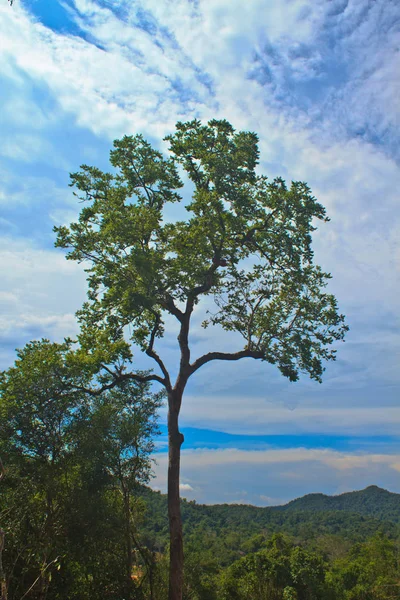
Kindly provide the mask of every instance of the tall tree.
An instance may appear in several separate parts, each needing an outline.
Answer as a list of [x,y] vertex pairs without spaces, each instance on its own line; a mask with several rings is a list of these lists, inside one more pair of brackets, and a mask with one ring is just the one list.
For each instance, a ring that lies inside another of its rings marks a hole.
[[[169,464],[168,469],[168,506],[170,529],[170,600],[182,600],[183,546],[179,491],[180,454],[183,441],[178,422],[184,390],[190,377],[202,366],[214,360],[236,361],[243,358],[252,358],[277,365],[283,375],[295,382],[302,372],[321,382],[324,361],[335,358],[332,342],[342,339],[347,329],[334,297],[324,289],[330,276],[314,264],[311,240],[315,220],[328,221],[324,207],[316,201],[305,182],[293,182],[289,187],[279,178],[271,182],[255,171],[259,155],[257,134],[237,131],[225,120],[212,120],[207,125],[196,120],[176,125],[176,132],[165,139],[169,144],[169,157],[154,149],[141,135],[127,136],[114,142],[110,161],[115,170],[112,174],[85,165],[70,177],[76,195],[85,202],[77,223],[57,228],[57,246],[69,249],[67,259],[87,262],[89,297],[79,314],[81,354],[89,369],[98,370],[102,388],[112,387],[122,380],[153,381],[165,387],[168,397]],[[203,323],[238,333],[244,339],[235,352],[212,350],[195,359],[191,359],[189,336],[193,309],[204,299],[214,301],[214,309]],[[167,314],[174,317],[179,325],[178,343],[180,354],[177,377],[173,380],[156,346],[156,340],[164,335]],[[178,191],[183,185],[179,175],[180,168],[190,180],[191,199],[185,206],[188,216],[177,221],[167,221],[168,204],[183,201]],[[132,343],[156,362],[158,372],[144,375],[126,364],[132,359]]]

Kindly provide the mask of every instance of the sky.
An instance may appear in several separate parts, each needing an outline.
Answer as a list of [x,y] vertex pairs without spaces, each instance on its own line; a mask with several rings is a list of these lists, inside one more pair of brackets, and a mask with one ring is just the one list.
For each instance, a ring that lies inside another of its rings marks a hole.
[[[307,182],[320,202],[326,206],[331,222],[321,225],[314,237],[315,261],[333,275],[330,286],[350,327],[345,343],[338,344],[338,361],[328,364],[322,385],[303,377],[296,383],[287,382],[274,367],[248,359],[235,363],[209,363],[188,384],[181,415],[184,436],[181,495],[205,503],[280,504],[310,492],[337,494],[374,484],[400,493],[400,219],[399,200],[400,178],[400,6],[396,0],[144,0],[51,0],[15,0],[13,6],[0,0],[0,368],[7,369],[15,360],[15,351],[30,340],[45,337],[58,342],[77,331],[74,314],[85,299],[86,285],[82,267],[66,260],[62,251],[54,248],[53,226],[72,222],[81,208],[68,186],[70,174],[83,163],[106,169],[113,139],[140,132],[159,149],[166,149],[162,141],[178,120],[227,118],[236,129],[254,130],[260,137],[260,173]],[[231,350],[237,339],[203,328],[195,316],[191,340],[194,357],[210,349]],[[167,469],[166,409],[162,410],[152,486],[165,492]],[[176,332],[172,323],[157,350],[173,368],[177,361]]]

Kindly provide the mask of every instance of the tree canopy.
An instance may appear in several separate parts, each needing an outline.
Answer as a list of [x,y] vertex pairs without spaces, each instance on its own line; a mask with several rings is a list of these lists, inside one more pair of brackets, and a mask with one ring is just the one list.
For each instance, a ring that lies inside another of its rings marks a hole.
[[[205,319],[204,326],[215,325],[242,335],[244,345],[233,353],[211,352],[190,364],[191,373],[210,360],[252,357],[276,364],[283,374],[294,382],[302,371],[320,382],[324,361],[334,358],[333,341],[342,339],[347,328],[342,315],[338,314],[336,299],[324,289],[330,276],[313,263],[311,236],[317,221],[328,221],[325,210],[303,182],[293,182],[288,187],[280,177],[271,182],[256,172],[259,154],[256,134],[236,131],[226,120],[212,120],[206,126],[196,120],[177,124],[175,134],[168,136],[169,156],[165,157],[140,135],[128,136],[114,142],[110,160],[115,172],[107,173],[86,165],[71,177],[71,184],[85,203],[78,220],[69,227],[56,227],[58,247],[69,248],[68,259],[87,262],[89,290],[88,301],[79,313],[82,346],[90,350],[90,359],[97,365],[131,358],[132,342],[156,360],[161,372],[147,377],[171,386],[164,364],[154,348],[155,341],[164,335],[165,314],[169,313],[182,322],[186,311],[191,311],[203,295],[212,297],[215,309]],[[195,186],[190,201],[185,203],[187,219],[174,221],[166,219],[167,204],[183,201],[180,192],[183,173]],[[124,337],[128,325],[131,333]]]

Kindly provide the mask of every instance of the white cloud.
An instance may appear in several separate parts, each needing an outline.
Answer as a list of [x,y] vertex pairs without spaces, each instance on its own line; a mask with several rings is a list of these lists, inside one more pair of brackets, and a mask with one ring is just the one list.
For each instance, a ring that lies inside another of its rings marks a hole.
[[[98,134],[104,134],[112,138],[127,132],[145,129],[158,135],[161,127],[164,133],[179,117],[179,92],[175,89],[174,79],[178,76],[179,56],[170,48],[159,47],[140,29],[126,26],[123,22],[115,18],[111,12],[92,3],[79,3],[79,7],[90,21],[90,34],[106,47],[106,51],[78,37],[59,35],[37,22],[32,22],[22,8],[13,13],[1,7],[0,18],[3,22],[3,62],[15,64],[20,71],[51,91],[64,113],[70,112],[75,115],[77,124],[88,127]],[[183,86],[197,93],[207,89],[199,85],[191,67],[181,63],[179,70],[179,76],[183,81]],[[134,53],[139,52],[139,59]]]
[[5,157],[28,162],[34,161],[38,153],[41,154],[49,153],[50,147],[44,139],[39,136],[18,134],[11,140],[7,141],[1,145],[1,154]]
[[190,484],[186,483],[181,483],[179,486],[180,491],[183,492],[191,492],[193,491],[193,487]]
[[[73,215],[76,218],[77,211],[76,204],[71,197],[71,192],[67,187],[63,188],[58,187],[54,181],[48,176],[41,176],[41,174],[20,176],[16,173],[7,170],[6,165],[2,164],[4,174],[0,183],[0,206],[2,203],[4,212],[18,209],[22,210],[33,206],[36,210],[40,209],[44,211],[46,218],[48,212],[52,210],[57,210],[60,206],[65,211],[69,203],[75,208]],[[65,184],[68,182],[67,176],[65,176]],[[22,211],[21,218],[25,215]]]
[[14,348],[23,346],[29,339],[45,336],[60,342],[66,336],[73,336],[77,330],[73,312],[79,308],[84,298],[84,279],[82,267],[66,261],[62,253],[38,248],[27,240],[14,240],[7,238],[0,238],[1,289],[0,294],[1,315],[0,324],[0,336],[2,340],[1,362],[3,367],[7,366],[12,360]]
[[77,332],[76,320],[73,314],[39,316],[20,313],[15,320],[8,318],[0,317],[0,336],[6,336],[11,337],[11,334],[17,338],[21,336],[21,333],[33,331],[41,331],[45,336],[45,332],[49,332],[52,337],[62,338]]

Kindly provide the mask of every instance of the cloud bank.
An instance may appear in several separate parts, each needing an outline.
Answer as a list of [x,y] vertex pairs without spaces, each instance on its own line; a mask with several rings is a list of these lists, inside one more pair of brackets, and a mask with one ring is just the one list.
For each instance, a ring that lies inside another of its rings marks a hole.
[[[201,503],[242,503],[262,506],[282,504],[305,494],[323,491],[333,495],[366,487],[372,483],[399,493],[400,454],[360,454],[336,452],[331,450],[296,448],[277,450],[270,449],[253,451],[232,448],[221,450],[192,450],[184,451],[182,457],[182,478],[186,483],[181,489],[183,496]],[[165,493],[166,489],[167,454],[156,454],[155,477],[151,485]]]

